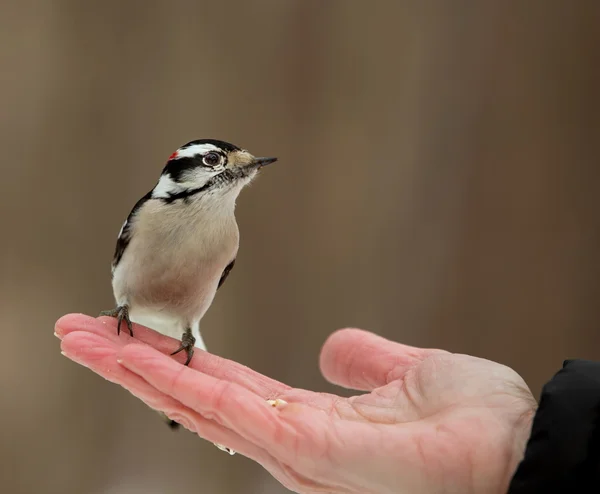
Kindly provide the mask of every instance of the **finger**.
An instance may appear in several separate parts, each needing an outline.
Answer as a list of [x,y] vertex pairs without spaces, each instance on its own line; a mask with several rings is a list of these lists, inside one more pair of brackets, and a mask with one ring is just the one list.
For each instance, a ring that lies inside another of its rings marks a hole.
[[119,355],[119,363],[137,374],[160,391],[172,397],[186,406],[228,428],[257,445],[270,451],[278,445],[288,449],[290,444],[280,444],[285,442],[285,427],[279,419],[276,409],[268,405],[266,401],[237,383],[219,379],[182,365],[150,347],[144,345],[130,344],[123,348]]
[[74,331],[85,331],[96,334],[101,334],[111,341],[125,344],[136,339],[150,345],[163,351],[172,350],[172,346],[177,346],[179,342],[173,338],[163,335],[153,330],[132,322],[134,335],[133,339],[126,330],[117,335],[117,319],[109,316],[102,316],[97,318],[82,314],[69,314],[60,318],[55,324],[55,334],[61,339],[68,334]]
[[163,394],[154,395],[150,393],[154,388],[137,375],[117,363],[116,356],[119,347],[105,338],[100,336],[81,331],[67,334],[61,342],[61,349],[64,355],[76,362],[90,369],[111,382],[119,384],[131,391],[132,389],[143,390],[147,392],[143,401],[152,408],[159,410],[164,410],[169,407],[173,408],[177,404],[176,400]]
[[[143,326],[134,324],[134,339],[126,331],[117,336],[116,329],[117,321],[113,318],[107,317],[95,318],[81,314],[69,314],[61,318],[56,322],[55,331],[59,338],[64,338],[68,334],[74,331],[84,331],[102,336],[115,343],[122,346],[137,340],[152,346],[166,355],[170,355],[179,342],[172,338],[163,335]],[[217,378],[237,383],[264,399],[275,399],[288,391],[290,387],[286,385],[254,371],[247,367],[237,363],[197,349],[190,363],[190,367]],[[178,361],[183,362],[185,355],[181,354]]]
[[119,384],[152,408],[163,412],[171,419],[176,421],[193,432],[212,442],[224,445],[264,465],[268,464],[272,467],[273,458],[260,448],[251,443],[232,431],[202,416],[171,397],[159,391],[139,376],[117,362],[117,353],[121,348],[105,338],[85,332],[71,332],[65,336],[61,344],[62,352],[70,359],[88,368],[111,382]]
[[383,386],[396,379],[402,378],[406,371],[429,356],[444,351],[432,349],[423,349],[397,343],[363,330],[353,329],[343,329],[335,332],[328,338],[323,347],[320,357],[320,368],[325,378],[332,383],[348,388],[360,390],[370,390]]
[[226,427],[206,418],[150,385],[147,381],[117,362],[117,353],[122,347],[102,336],[82,331],[70,331],[63,334],[61,346],[64,355],[110,381],[122,386],[153,409],[159,410],[191,431],[211,442],[223,445],[259,463],[286,487],[291,490],[297,489],[296,476],[290,468],[283,468],[281,462],[273,457],[268,451],[254,444]]

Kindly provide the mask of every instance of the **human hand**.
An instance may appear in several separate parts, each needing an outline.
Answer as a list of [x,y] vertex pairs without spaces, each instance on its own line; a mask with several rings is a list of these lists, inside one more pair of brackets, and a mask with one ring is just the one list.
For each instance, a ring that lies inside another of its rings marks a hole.
[[[333,384],[370,392],[348,398],[289,387],[236,363],[197,349],[189,368],[181,365],[181,356],[167,356],[178,342],[136,324],[133,337],[116,334],[116,322],[110,318],[95,319],[84,315],[68,315],[57,321],[56,330],[64,355],[123,387],[148,404],[209,441],[222,444],[260,463],[287,488],[299,493],[461,493],[505,493],[524,450],[536,404],[525,382],[512,369],[488,360],[431,349],[422,349],[395,343],[365,331],[350,329],[337,331],[327,339],[319,361],[324,376]],[[265,401],[278,398],[288,403],[272,408]]]

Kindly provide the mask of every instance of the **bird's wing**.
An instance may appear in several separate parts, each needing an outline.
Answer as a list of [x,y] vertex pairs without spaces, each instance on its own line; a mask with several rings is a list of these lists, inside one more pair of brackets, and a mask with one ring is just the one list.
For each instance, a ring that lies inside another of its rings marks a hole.
[[225,281],[233,268],[235,264],[236,259],[234,258],[226,267],[223,272],[219,281],[217,289],[218,290]]
[[150,191],[136,203],[124,223],[118,236],[116,246],[111,265],[112,274],[114,272],[131,240],[132,228],[132,220],[143,204],[151,198],[152,191]]

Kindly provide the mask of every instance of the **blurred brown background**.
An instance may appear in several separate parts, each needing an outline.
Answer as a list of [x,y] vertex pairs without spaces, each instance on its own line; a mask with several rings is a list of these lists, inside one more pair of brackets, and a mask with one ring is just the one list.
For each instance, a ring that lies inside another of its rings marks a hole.
[[508,364],[523,375],[535,394],[566,357],[600,358],[600,194],[600,95],[600,5],[594,1],[397,2],[335,1],[89,1],[3,2],[0,18],[0,123],[1,165],[0,322],[4,342],[0,362],[0,490],[6,494],[281,493],[285,490],[248,459],[231,457],[187,432],[171,433],[147,407],[123,390],[63,358],[52,332],[55,319],[68,312],[95,313],[112,305],[109,265],[118,231],[134,202],[153,186],[167,157],[182,143],[205,136],[227,140],[260,154],[281,157],[237,202],[242,244],[235,270],[202,323],[208,349],[297,387],[339,392],[319,375],[316,356],[329,333],[342,326],[362,327],[406,343],[478,355]]

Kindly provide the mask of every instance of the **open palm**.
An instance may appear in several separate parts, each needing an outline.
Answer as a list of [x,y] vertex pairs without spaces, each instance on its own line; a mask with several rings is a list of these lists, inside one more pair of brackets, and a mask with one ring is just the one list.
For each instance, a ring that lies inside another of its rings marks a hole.
[[[178,342],[141,326],[134,326],[135,339],[126,334],[117,335],[115,320],[68,314],[57,322],[56,329],[66,356],[127,389],[151,407],[161,411],[207,440],[224,445],[260,463],[286,487],[300,493],[504,493],[522,455],[536,404],[523,379],[508,367],[483,359],[436,350],[416,348],[395,343],[365,331],[350,329],[337,331],[329,337],[322,350],[320,362],[323,375],[334,384],[369,392],[348,398],[292,388],[234,362],[197,350],[189,368],[181,365],[182,356],[168,356]],[[274,408],[266,400],[283,400]]]

